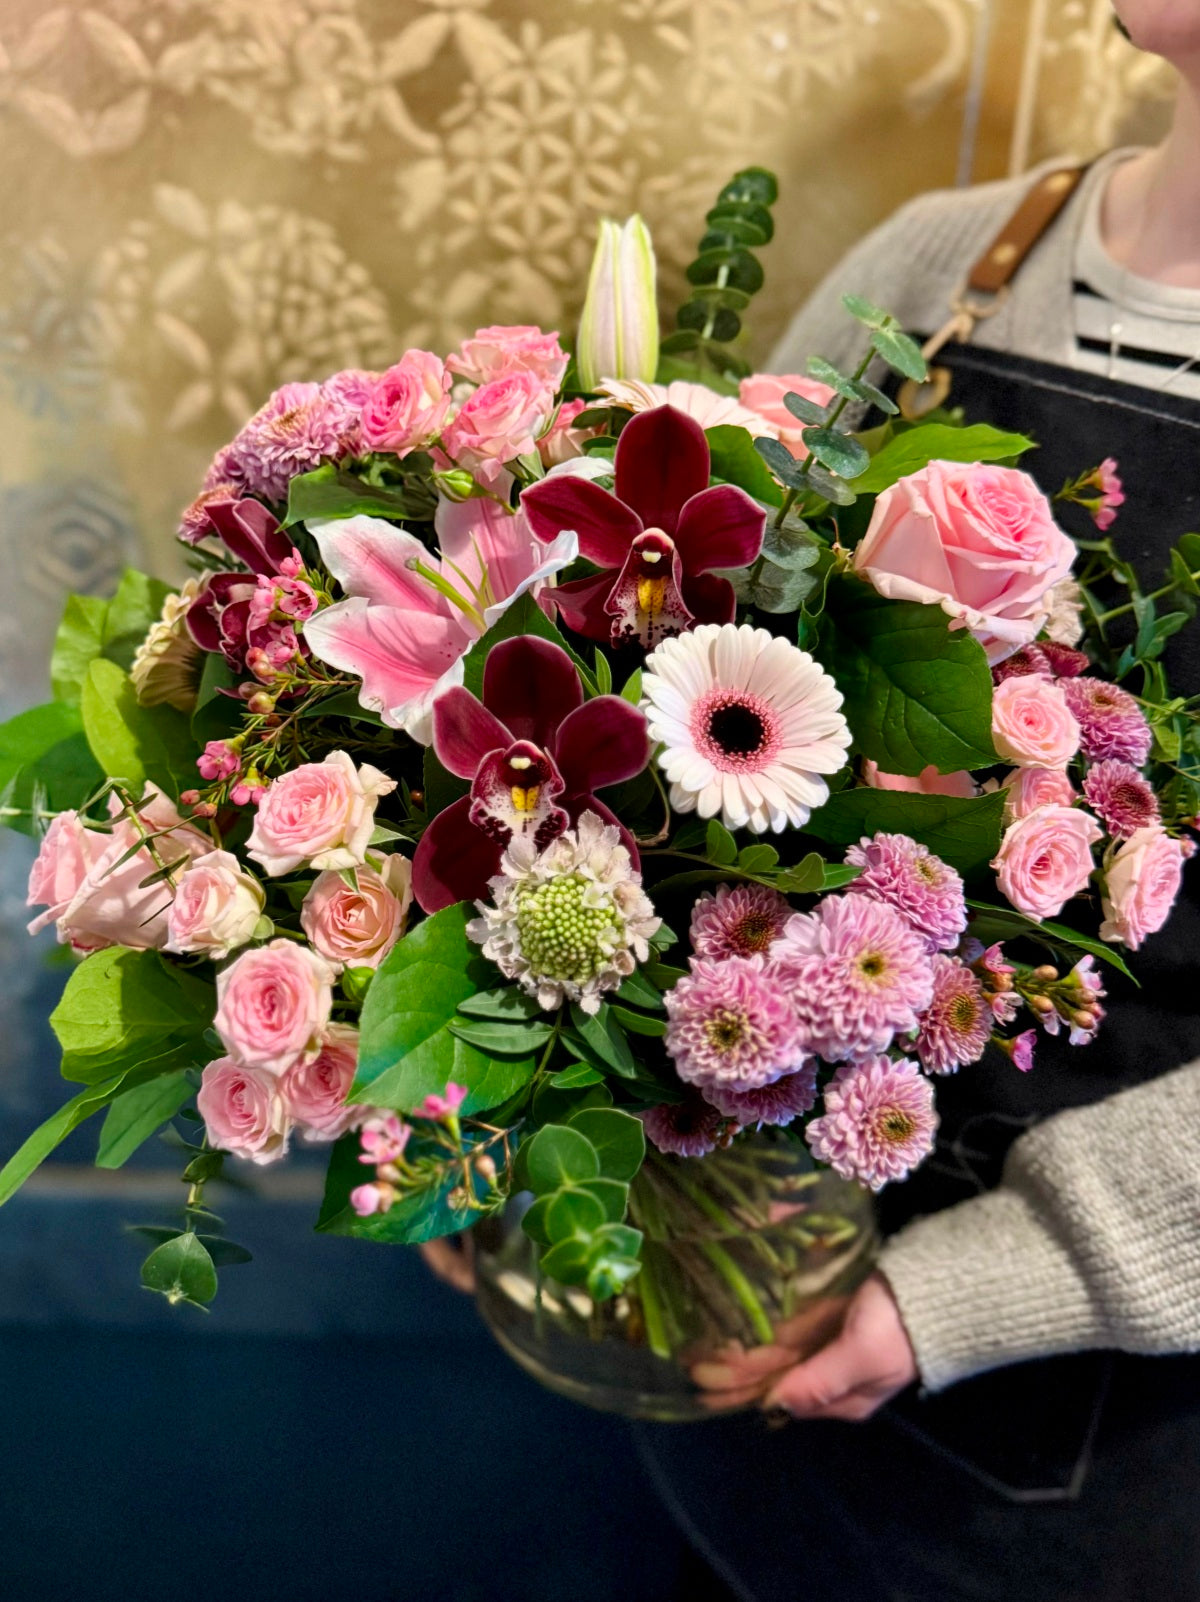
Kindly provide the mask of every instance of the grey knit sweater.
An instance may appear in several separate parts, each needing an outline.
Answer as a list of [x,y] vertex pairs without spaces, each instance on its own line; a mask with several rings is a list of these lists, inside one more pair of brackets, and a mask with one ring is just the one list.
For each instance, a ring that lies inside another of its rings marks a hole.
[[[1011,1150],[999,1189],[912,1223],[885,1245],[880,1265],[896,1296],[926,1386],[937,1389],[981,1371],[1038,1356],[1092,1348],[1159,1354],[1200,1351],[1200,1062],[1091,1106],[1059,1113],[1020,1138]],[[961,191],[933,193],[910,202],[859,244],[815,291],[772,355],[773,371],[802,371],[808,354],[820,354],[845,367],[862,349],[862,333],[840,307],[842,293],[858,293],[892,311],[909,328],[929,333],[947,320],[949,298],[1038,174]],[[1090,196],[1122,153],[1097,164],[1022,268],[1002,309],[976,329],[975,342],[1070,365],[1073,357],[1071,278],[1076,236]],[[1104,1053],[1103,1029],[1090,1051]]]

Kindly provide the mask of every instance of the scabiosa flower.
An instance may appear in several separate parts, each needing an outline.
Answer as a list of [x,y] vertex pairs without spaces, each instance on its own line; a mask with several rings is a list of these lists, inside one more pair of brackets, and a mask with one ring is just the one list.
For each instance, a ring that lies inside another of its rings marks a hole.
[[1112,837],[1125,840],[1138,829],[1157,823],[1160,817],[1159,805],[1152,787],[1143,775],[1129,763],[1110,759],[1098,763],[1088,771],[1083,786],[1085,796],[1092,809],[1101,817]]
[[802,826],[830,794],[822,776],[840,770],[852,736],[841,710],[842,698],[832,677],[805,652],[765,630],[731,624],[707,624],[662,643],[647,660],[643,683],[650,737],[664,747],[657,760],[670,781],[670,803],[677,812],[697,811],[703,819],[720,813],[726,826],[760,833]]
[[993,1016],[981,983],[971,969],[956,959],[939,954],[932,957],[934,981],[933,1001],[921,1017],[916,1049],[921,1063],[927,1072],[941,1074],[955,1072],[960,1066],[977,1061],[982,1055],[990,1036]]
[[1088,675],[1060,680],[1069,707],[1080,726],[1082,753],[1092,762],[1110,759],[1128,761],[1139,768],[1146,762],[1151,743],[1151,731],[1137,703],[1129,693],[1117,686]]
[[720,1085],[736,1091],[757,1089],[799,1068],[805,1055],[799,1036],[796,1013],[788,989],[761,955],[713,960],[693,958],[690,973],[681,978],[664,998],[669,1021],[664,1043],[681,1079],[699,1087],[706,1096]]
[[934,1106],[933,1085],[908,1058],[895,1061],[881,1055],[841,1066],[825,1090],[823,1115],[811,1121],[804,1132],[816,1159],[830,1164],[843,1178],[856,1179],[877,1191],[890,1181],[902,1179],[932,1151],[938,1121]]
[[251,492],[275,503],[286,501],[290,478],[317,468],[324,461],[337,459],[342,450],[343,409],[328,399],[321,384],[296,382],[279,387],[237,435],[229,447],[230,459],[237,475]]
[[904,835],[879,832],[846,850],[846,863],[863,870],[847,889],[894,907],[912,928],[923,936],[929,950],[954,948],[968,921],[961,875],[924,846]]
[[784,896],[767,886],[754,885],[721,886],[713,893],[705,893],[696,902],[691,915],[690,938],[696,956],[718,960],[729,957],[765,954],[774,940],[781,935],[792,909]]
[[690,1092],[682,1102],[658,1105],[641,1114],[647,1138],[661,1151],[684,1157],[703,1157],[716,1149],[727,1121],[718,1110],[695,1092]]
[[770,954],[794,996],[803,1047],[832,1062],[886,1050],[895,1036],[913,1033],[933,997],[933,976],[925,941],[893,906],[861,895],[825,898],[811,914],[794,914]]
[[508,978],[514,979],[547,1010],[555,1009],[566,999],[577,1002],[586,1013],[598,1012],[602,993],[617,987],[649,954],[649,939],[661,925],[616,827],[587,810],[574,830],[565,831],[540,853],[526,837],[514,836],[501,860],[501,872],[489,881],[494,904],[476,903],[481,916],[468,923],[467,933]]
[[810,1057],[798,1071],[789,1073],[767,1085],[749,1090],[733,1090],[721,1084],[706,1086],[704,1092],[707,1099],[722,1113],[737,1120],[740,1126],[767,1124],[772,1125],[787,1125],[797,1116],[811,1109],[816,1100],[817,1068],[816,1059]]

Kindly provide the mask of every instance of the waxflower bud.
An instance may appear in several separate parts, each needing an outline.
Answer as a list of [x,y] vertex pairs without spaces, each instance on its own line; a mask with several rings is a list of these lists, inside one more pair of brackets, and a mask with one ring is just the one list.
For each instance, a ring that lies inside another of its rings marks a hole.
[[490,1186],[495,1181],[497,1170],[495,1162],[489,1154],[481,1153],[474,1158],[472,1166],[477,1174]]
[[1049,964],[1043,964],[1033,970],[1033,978],[1044,983],[1050,983],[1055,981],[1060,977],[1057,968]]
[[466,1209],[470,1204],[470,1198],[465,1188],[461,1186],[457,1186],[449,1192],[446,1199],[448,1205],[452,1210],[459,1211]]
[[584,390],[594,390],[602,380],[612,378],[654,381],[659,359],[659,329],[656,299],[656,259],[649,231],[640,216],[635,215],[622,224],[602,218],[579,329],[576,356],[580,385]]
[[259,690],[249,697],[247,704],[248,710],[255,715],[265,715],[273,712],[275,704],[274,699],[264,691]]

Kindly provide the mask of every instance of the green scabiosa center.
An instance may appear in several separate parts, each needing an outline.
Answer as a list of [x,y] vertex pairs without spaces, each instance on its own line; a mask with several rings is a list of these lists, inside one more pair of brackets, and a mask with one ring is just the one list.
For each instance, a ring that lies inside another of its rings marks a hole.
[[583,984],[596,977],[614,952],[624,945],[623,921],[608,900],[597,905],[595,884],[574,872],[519,892],[516,921],[522,955],[533,974],[557,981]]

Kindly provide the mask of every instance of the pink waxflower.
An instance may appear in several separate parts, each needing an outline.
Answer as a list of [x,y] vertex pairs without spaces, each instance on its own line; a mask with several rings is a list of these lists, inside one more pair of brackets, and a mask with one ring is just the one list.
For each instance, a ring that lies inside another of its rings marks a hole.
[[905,793],[953,796],[972,799],[977,793],[976,783],[969,772],[962,770],[943,775],[933,766],[926,767],[920,774],[913,776],[892,774],[882,770],[870,759],[863,759],[862,780],[870,788]]
[[394,854],[378,859],[378,867],[359,866],[356,872],[357,887],[347,884],[339,871],[327,871],[318,876],[305,898],[300,915],[302,926],[314,948],[335,968],[378,968],[404,932],[407,912],[412,899],[410,862],[402,856]]
[[1127,839],[1139,829],[1158,824],[1160,817],[1158,800],[1148,780],[1130,763],[1110,759],[1098,763],[1089,770],[1084,781],[1084,794],[1089,804],[1104,822],[1110,834],[1119,839]]
[[211,740],[206,743],[204,750],[196,764],[202,778],[210,782],[219,782],[233,777],[239,772],[241,765],[241,758],[229,743],[223,740]]
[[705,893],[697,899],[691,915],[690,937],[693,950],[698,957],[719,960],[729,957],[765,954],[775,939],[781,935],[792,909],[784,896],[768,886],[747,884],[735,886],[723,885],[714,893]]
[[1069,1025],[1069,1043],[1074,1047],[1092,1042],[1105,1015],[1102,1003],[1106,993],[1092,955],[1088,954],[1078,962],[1065,979],[1050,987],[1050,998],[1055,1005],[1047,1012],[1037,1012],[1038,1021],[1049,1035],[1057,1037],[1065,1020]]
[[293,1064],[282,1077],[280,1089],[289,1113],[305,1141],[314,1144],[331,1142],[356,1126],[367,1116],[368,1108],[347,1104],[347,1098],[357,1069],[358,1029],[342,1024],[330,1024],[316,1057]]
[[277,1076],[266,1069],[245,1065],[228,1056],[209,1063],[204,1069],[196,1105],[204,1121],[207,1139],[210,1146],[263,1166],[285,1156],[292,1126]]
[[486,483],[494,483],[509,460],[536,452],[536,442],[555,410],[554,388],[528,371],[517,370],[486,382],[472,393],[442,431],[442,447],[457,465],[473,472]]
[[840,1067],[824,1093],[824,1113],[809,1123],[804,1133],[816,1159],[831,1165],[842,1178],[857,1180],[877,1191],[890,1181],[902,1179],[931,1153],[938,1124],[932,1084],[908,1058],[895,1061],[878,1054]]
[[1081,728],[1081,751],[1090,762],[1108,759],[1124,760],[1139,768],[1144,765],[1149,754],[1152,738],[1151,730],[1138,704],[1130,694],[1118,686],[1087,675],[1061,680],[1066,702]]
[[1091,850],[1103,833],[1091,814],[1070,806],[1046,805],[1013,822],[1004,834],[998,855],[991,864],[997,871],[997,886],[1013,906],[1030,917],[1039,920],[1058,916],[1067,901],[1084,890],[1095,866]]
[[787,1126],[796,1117],[810,1110],[815,1103],[817,1084],[817,1060],[809,1057],[798,1070],[788,1073],[766,1085],[748,1089],[736,1089],[717,1083],[707,1084],[703,1091],[704,1097],[726,1117],[736,1119],[740,1127],[763,1125]]
[[249,492],[277,504],[286,502],[290,480],[342,455],[341,410],[331,403],[320,384],[296,382],[278,388],[229,445],[229,461]]
[[786,985],[760,955],[715,961],[693,957],[690,973],[679,979],[664,998],[669,1021],[664,1044],[681,1079],[706,1093],[718,1085],[734,1090],[756,1089],[800,1068],[806,1055],[799,1037],[796,1013]]
[[835,397],[835,391],[827,385],[804,375],[756,373],[739,381],[739,399],[742,405],[758,415],[770,426],[770,430],[799,460],[809,454],[802,437],[804,428],[809,426],[787,409],[784,396],[793,392],[823,408]]
[[400,1161],[412,1133],[412,1128],[401,1120],[395,1113],[387,1112],[366,1119],[359,1130],[361,1149],[359,1161],[365,1164],[381,1165]]
[[349,1201],[356,1214],[361,1218],[386,1214],[394,1203],[397,1196],[396,1188],[389,1182],[376,1180],[356,1187],[349,1193]]
[[1065,769],[1034,766],[1016,767],[1005,779],[1002,787],[1005,791],[1004,820],[1006,824],[1025,816],[1043,806],[1069,806],[1077,796]]
[[992,734],[996,751],[1003,758],[1020,766],[1063,769],[1079,749],[1080,728],[1067,703],[1065,692],[1058,682],[1032,674],[1006,679],[994,688],[992,707]]
[[469,1094],[468,1088],[451,1081],[446,1085],[444,1094],[428,1094],[418,1108],[414,1109],[414,1115],[433,1120],[439,1120],[455,1117]]
[[866,896],[894,907],[912,928],[923,937],[929,951],[954,947],[966,926],[967,918],[962,877],[926,847],[904,835],[878,832],[846,850],[846,864],[862,869],[859,875],[847,888],[848,892]]
[[1022,1072],[1030,1072],[1034,1065],[1034,1055],[1037,1042],[1037,1029],[1029,1029],[1014,1037],[1008,1038],[993,1036],[993,1043],[1000,1047],[1010,1058],[1017,1069]]
[[770,954],[796,1004],[802,1048],[833,1062],[886,1050],[896,1036],[916,1032],[919,1016],[929,1005],[933,994],[933,976],[925,937],[914,930],[903,914],[885,902],[859,894],[824,898],[811,914],[794,914]]
[[1184,856],[1180,841],[1166,834],[1159,825],[1137,829],[1121,846],[1106,867],[1102,905],[1104,916],[1099,935],[1106,941],[1120,943],[1135,951],[1148,936],[1158,931],[1166,923],[1180,889]]
[[982,1055],[990,1037],[993,1015],[980,981],[967,965],[954,958],[938,954],[932,958],[934,978],[933,1000],[921,1017],[916,1052],[926,1072],[938,1074],[952,1073],[961,1066],[977,1061]]
[[429,444],[441,433],[450,409],[451,377],[441,359],[428,351],[412,349],[374,381],[361,410],[360,425],[363,443],[367,450],[390,452],[402,457],[414,450]]
[[346,751],[333,751],[320,763],[305,763],[277,777],[261,799],[246,851],[272,878],[290,872],[306,863],[318,869],[352,868],[364,862],[373,829],[377,800],[395,789],[397,783],[367,763],[358,768]]
[[658,1150],[683,1157],[703,1157],[718,1148],[727,1121],[716,1108],[694,1091],[689,1091],[682,1101],[654,1106],[641,1115],[647,1137]]
[[477,330],[474,335],[464,340],[459,351],[448,358],[446,366],[454,374],[479,386],[515,373],[527,374],[547,390],[556,391],[561,384],[569,362],[556,332],[546,333],[532,325],[493,325]]
[[236,856],[221,849],[203,854],[184,871],[178,881],[167,917],[168,938],[164,949],[178,953],[199,953],[217,961],[250,941],[261,916],[266,897],[257,879],[245,872]]
[[213,1025],[233,1059],[280,1076],[298,1062],[317,1056],[327,1030],[332,1006],[333,971],[318,953],[281,937],[264,946],[243,952],[234,962],[217,974],[217,1010]]

